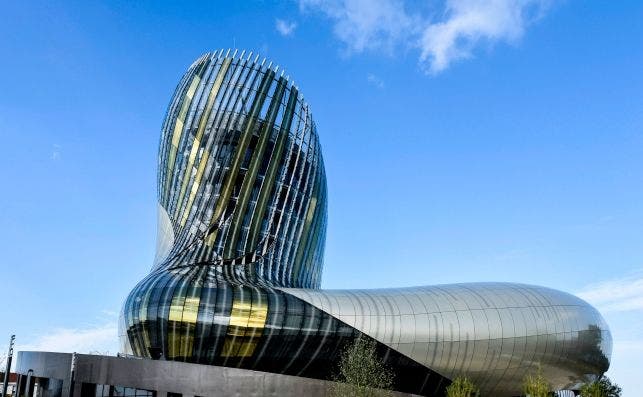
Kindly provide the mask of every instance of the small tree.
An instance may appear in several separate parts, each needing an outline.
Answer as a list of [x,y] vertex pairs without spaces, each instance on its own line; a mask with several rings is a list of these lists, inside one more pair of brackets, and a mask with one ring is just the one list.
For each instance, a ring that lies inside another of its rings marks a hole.
[[474,383],[466,377],[457,376],[453,381],[450,386],[448,386],[446,390],[447,394],[447,397],[474,397],[478,396],[479,390]]
[[580,391],[582,397],[606,397],[598,382],[595,381],[584,385],[582,386]]
[[524,394],[530,397],[549,397],[551,387],[543,375],[541,367],[539,366],[536,374],[527,374],[523,381],[523,390]]
[[341,356],[339,364],[339,373],[335,378],[336,383],[332,391],[333,396],[341,397],[362,397],[381,396],[389,393],[382,393],[382,390],[390,390],[393,384],[394,377],[392,372],[377,355],[375,342],[365,338],[359,337],[350,345],[346,347]]
[[608,377],[602,376],[597,380],[584,385],[581,389],[581,397],[620,397],[622,392],[621,388],[617,385],[612,383]]

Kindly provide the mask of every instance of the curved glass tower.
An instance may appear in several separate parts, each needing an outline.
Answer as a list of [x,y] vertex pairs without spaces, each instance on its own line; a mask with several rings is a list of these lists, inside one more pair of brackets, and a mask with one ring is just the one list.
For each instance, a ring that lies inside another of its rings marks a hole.
[[124,303],[120,326],[121,352],[146,357],[243,368],[324,379],[333,375],[343,347],[357,338],[368,338],[376,342],[380,356],[396,372],[396,389],[427,395],[442,395],[453,377],[466,374],[488,395],[519,395],[523,376],[540,366],[556,388],[573,387],[608,370],[612,336],[600,314],[584,301],[563,292],[535,286],[501,283],[483,283],[377,290],[320,291],[326,227],[326,179],[317,131],[308,106],[299,91],[278,68],[243,53],[238,56],[221,51],[204,55],[192,64],[177,86],[162,127],[158,169],[159,220],[157,253],[151,273],[134,288]]

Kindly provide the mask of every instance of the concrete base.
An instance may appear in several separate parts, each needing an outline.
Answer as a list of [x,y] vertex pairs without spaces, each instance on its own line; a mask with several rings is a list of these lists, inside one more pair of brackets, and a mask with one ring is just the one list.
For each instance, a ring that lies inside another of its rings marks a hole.
[[[242,396],[317,397],[332,395],[334,382],[265,372],[178,362],[94,355],[41,352],[19,352],[16,371],[20,375],[19,384],[21,395],[31,397],[35,394],[42,397],[96,396],[96,385],[109,385],[150,391],[150,395],[163,397],[174,394],[185,396],[215,396],[238,397]],[[413,395],[396,392],[387,392],[382,395],[394,397],[407,397]]]

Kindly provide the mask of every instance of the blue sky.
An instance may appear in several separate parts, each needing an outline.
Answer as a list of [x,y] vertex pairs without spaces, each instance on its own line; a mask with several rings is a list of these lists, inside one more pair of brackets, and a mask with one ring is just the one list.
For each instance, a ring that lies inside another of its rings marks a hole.
[[2,2],[0,11],[0,134],[3,144],[0,225],[1,271],[7,305],[0,310],[0,348],[4,353],[8,336],[16,332],[20,348],[116,352],[116,315],[127,292],[151,269],[156,231],[155,167],[161,121],[176,83],[193,60],[206,51],[233,47],[256,51],[287,69],[308,100],[320,132],[329,182],[329,223],[323,286],[327,288],[383,287],[494,280],[539,284],[579,294],[602,310],[616,339],[610,376],[632,397],[643,388],[643,204],[643,3],[637,1],[475,0],[422,1],[370,0],[303,0],[287,2]]

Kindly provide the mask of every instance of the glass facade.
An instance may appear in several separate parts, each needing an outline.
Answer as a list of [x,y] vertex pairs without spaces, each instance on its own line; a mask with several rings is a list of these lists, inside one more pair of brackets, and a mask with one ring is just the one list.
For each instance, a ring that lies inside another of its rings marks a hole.
[[308,106],[299,92],[279,70],[251,56],[224,56],[222,52],[204,55],[191,66],[176,89],[165,118],[159,152],[158,192],[159,202],[159,246],[154,270],[159,271],[199,263],[207,263],[231,270],[230,276],[240,281],[263,282],[277,286],[318,287],[320,283],[326,223],[326,181],[318,136]]
[[[344,347],[358,337],[371,338],[366,334],[292,294],[268,287],[228,282],[214,266],[204,265],[153,273],[134,289],[125,304],[124,323],[126,351],[137,356],[151,357],[154,351],[163,352],[164,359],[258,370],[323,379],[328,379],[336,372],[340,354]],[[378,342],[381,355],[390,366],[403,370],[398,378],[400,391],[434,393],[450,383],[447,379],[382,343]]]
[[540,287],[501,283],[457,285],[384,290],[319,291],[326,229],[326,180],[318,135],[309,108],[296,86],[277,68],[256,57],[218,52],[206,54],[192,64],[177,86],[162,127],[158,169],[159,222],[157,252],[151,273],[134,288],[125,301],[120,321],[121,351],[136,356],[257,370],[323,379],[334,375],[342,348],[357,338],[368,338],[376,342],[379,356],[396,372],[395,389],[426,395],[441,395],[452,378],[463,373],[477,381],[484,392],[499,396],[519,394],[522,377],[540,365],[559,388],[574,386],[608,370],[612,336],[600,314],[585,302],[571,295]]

